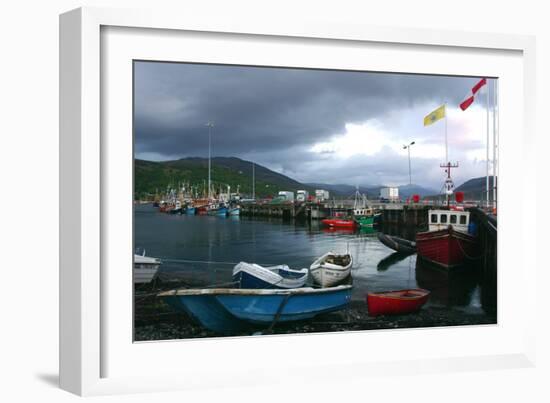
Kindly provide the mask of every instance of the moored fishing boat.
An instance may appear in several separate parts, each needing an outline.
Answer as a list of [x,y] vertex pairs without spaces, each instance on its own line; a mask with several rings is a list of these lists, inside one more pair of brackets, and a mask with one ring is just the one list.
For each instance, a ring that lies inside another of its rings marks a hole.
[[198,289],[186,289],[172,290],[160,293],[159,297],[166,298],[166,302],[175,309],[186,312],[204,327],[221,334],[229,334],[242,331],[252,326],[273,327],[276,323],[310,319],[322,313],[337,311],[346,307],[350,304],[352,288],[349,284],[335,287],[318,289],[307,287],[283,290],[279,289],[232,289],[228,288]]
[[239,216],[240,214],[240,206],[236,206],[234,207],[230,207],[228,210],[227,214],[230,216]]
[[196,209],[196,214],[199,215],[207,215],[208,211],[208,206],[206,205],[202,205],[204,206],[197,206]]
[[353,212],[353,217],[354,219],[360,227],[372,227],[379,223],[381,217],[381,213],[376,213],[374,209],[370,207],[368,207],[367,202],[366,195],[361,195],[358,189],[356,191]]
[[185,210],[185,214],[188,215],[195,215],[196,213],[196,208],[192,206],[187,206]]
[[429,297],[430,292],[423,289],[407,289],[403,290],[391,291],[372,293],[368,293],[366,298],[368,306],[368,310],[369,316],[387,315],[396,314],[403,314],[417,311],[425,304]]
[[275,288],[286,289],[303,287],[307,279],[308,273],[308,269],[295,270],[291,269],[286,265],[281,265],[266,267],[251,263],[241,262],[233,268],[233,281],[238,283],[239,288],[248,288],[253,289],[257,288],[270,289]]
[[379,223],[380,222],[381,214],[379,213],[370,213],[372,214],[365,215],[361,215],[355,216],[355,220],[356,220],[360,227],[372,227]]
[[212,204],[208,207],[207,212],[207,214],[213,216],[223,216],[223,217],[227,216],[228,209],[225,205],[221,204]]
[[381,243],[397,252],[403,254],[407,254],[405,255],[416,253],[416,243],[396,236],[392,236],[379,232],[377,235]]
[[220,207],[217,209],[213,210],[214,215],[218,216],[225,217],[227,216],[228,210],[226,207]]
[[332,252],[328,252],[316,260],[310,267],[310,272],[315,282],[323,287],[329,287],[338,284],[345,280],[350,276],[353,263],[352,255],[348,253],[339,255]]
[[142,255],[138,254],[134,254],[134,262],[133,279],[134,283],[139,284],[148,283],[152,281],[156,276],[159,268],[162,263],[160,259],[152,257],[145,256],[145,251]]
[[470,224],[470,213],[466,211],[442,210],[429,210],[428,214],[429,222],[429,230],[425,232],[416,233],[416,244],[418,256],[425,260],[442,268],[447,269],[460,266],[469,260],[477,259],[479,254],[479,248],[477,242],[477,237],[468,232],[472,231]]
[[355,220],[346,218],[335,217],[331,217],[326,219],[321,220],[322,224],[323,224],[329,227],[342,228],[348,228],[352,229],[356,228],[358,224]]
[[169,211],[170,214],[181,214],[182,212],[182,206],[180,201],[178,200],[176,200],[174,204],[172,209],[170,210]]

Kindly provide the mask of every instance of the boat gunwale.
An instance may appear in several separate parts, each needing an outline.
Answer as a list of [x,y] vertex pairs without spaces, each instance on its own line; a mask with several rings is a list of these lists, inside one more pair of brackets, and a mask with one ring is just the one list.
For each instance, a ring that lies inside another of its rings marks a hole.
[[[309,269],[311,272],[319,270],[325,268],[330,270],[343,271],[347,270],[351,268],[353,264],[353,258],[352,254],[348,252],[343,254],[335,253],[331,251],[326,253],[320,257],[311,264]],[[332,255],[336,257],[343,256],[350,256],[350,261],[348,265],[344,266],[339,265],[334,263],[330,263],[326,262],[327,258]]]
[[338,286],[322,288],[304,287],[289,289],[249,289],[227,288],[215,288],[193,289],[179,289],[164,291],[156,295],[159,297],[182,296],[215,295],[235,295],[248,296],[271,295],[298,295],[317,294],[340,291],[348,290],[352,288],[352,285],[338,285]]
[[420,232],[416,234],[416,240],[417,248],[419,243],[430,240],[450,238],[452,236],[463,241],[471,243],[476,243],[477,238],[471,234],[465,233],[451,229],[447,228],[441,230]]
[[[430,295],[430,291],[425,289],[410,289],[408,290],[398,290],[379,292],[368,292],[367,297],[371,296],[371,297],[391,299],[400,300],[417,300]],[[422,293],[421,295],[417,295],[409,297],[405,296],[389,295],[392,293],[407,292],[413,292],[416,291]]]

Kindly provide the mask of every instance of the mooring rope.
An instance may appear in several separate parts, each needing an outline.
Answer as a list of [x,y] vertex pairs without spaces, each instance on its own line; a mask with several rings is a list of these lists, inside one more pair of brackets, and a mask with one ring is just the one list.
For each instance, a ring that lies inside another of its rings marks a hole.
[[461,242],[460,241],[456,242],[458,243],[460,249],[467,259],[472,260],[477,260],[482,258],[483,257],[483,253],[480,255],[476,257],[469,256],[466,252],[462,246]]
[[[171,263],[190,263],[211,264],[219,264],[232,265],[236,265],[241,262],[214,261],[208,260],[197,260],[175,259],[162,259],[161,258],[162,262]],[[263,266],[275,266],[275,264],[267,263],[257,263]]]

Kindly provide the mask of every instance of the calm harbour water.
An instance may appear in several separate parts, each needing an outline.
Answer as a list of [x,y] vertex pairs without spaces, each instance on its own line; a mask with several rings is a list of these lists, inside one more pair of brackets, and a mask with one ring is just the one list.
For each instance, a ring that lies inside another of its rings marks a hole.
[[135,206],[135,247],[145,249],[148,256],[158,257],[164,260],[160,273],[161,278],[178,278],[195,288],[230,282],[233,266],[240,261],[253,262],[263,265],[286,264],[293,268],[308,267],[315,259],[328,251],[343,252],[349,249],[354,259],[353,273],[353,301],[364,301],[366,292],[392,290],[407,288],[426,288],[432,292],[426,307],[442,307],[454,311],[484,315],[486,310],[492,308],[481,306],[483,287],[474,269],[451,276],[418,263],[415,255],[402,258],[394,254],[392,250],[380,243],[375,232],[350,232],[325,229],[317,223],[286,222],[281,219],[171,215],[160,213],[150,205]]

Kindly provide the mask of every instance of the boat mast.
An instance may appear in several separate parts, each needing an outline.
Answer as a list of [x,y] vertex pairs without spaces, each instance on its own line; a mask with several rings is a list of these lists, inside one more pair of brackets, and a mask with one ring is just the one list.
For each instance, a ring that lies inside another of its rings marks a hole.
[[441,164],[440,166],[441,168],[445,168],[445,172],[447,173],[447,179],[446,177],[444,188],[445,186],[446,202],[446,206],[450,206],[450,196],[453,194],[454,186],[451,176],[451,168],[458,168],[459,164],[458,163],[452,164],[449,162],[445,163],[447,164]]
[[252,162],[252,197],[254,201],[255,199],[255,164],[256,163]]
[[212,198],[211,193],[211,128],[215,125],[211,122],[207,122],[206,125],[208,128],[208,197],[209,201]]
[[451,176],[451,168],[458,168],[458,162],[454,164],[450,163],[448,155],[448,127],[446,105],[448,103],[444,102],[445,110],[445,117],[444,115],[445,123],[445,157],[446,163],[440,165],[441,168],[445,168],[445,172],[447,173],[447,177],[444,184],[446,197],[446,206],[450,206],[450,196],[453,194],[454,186]]

